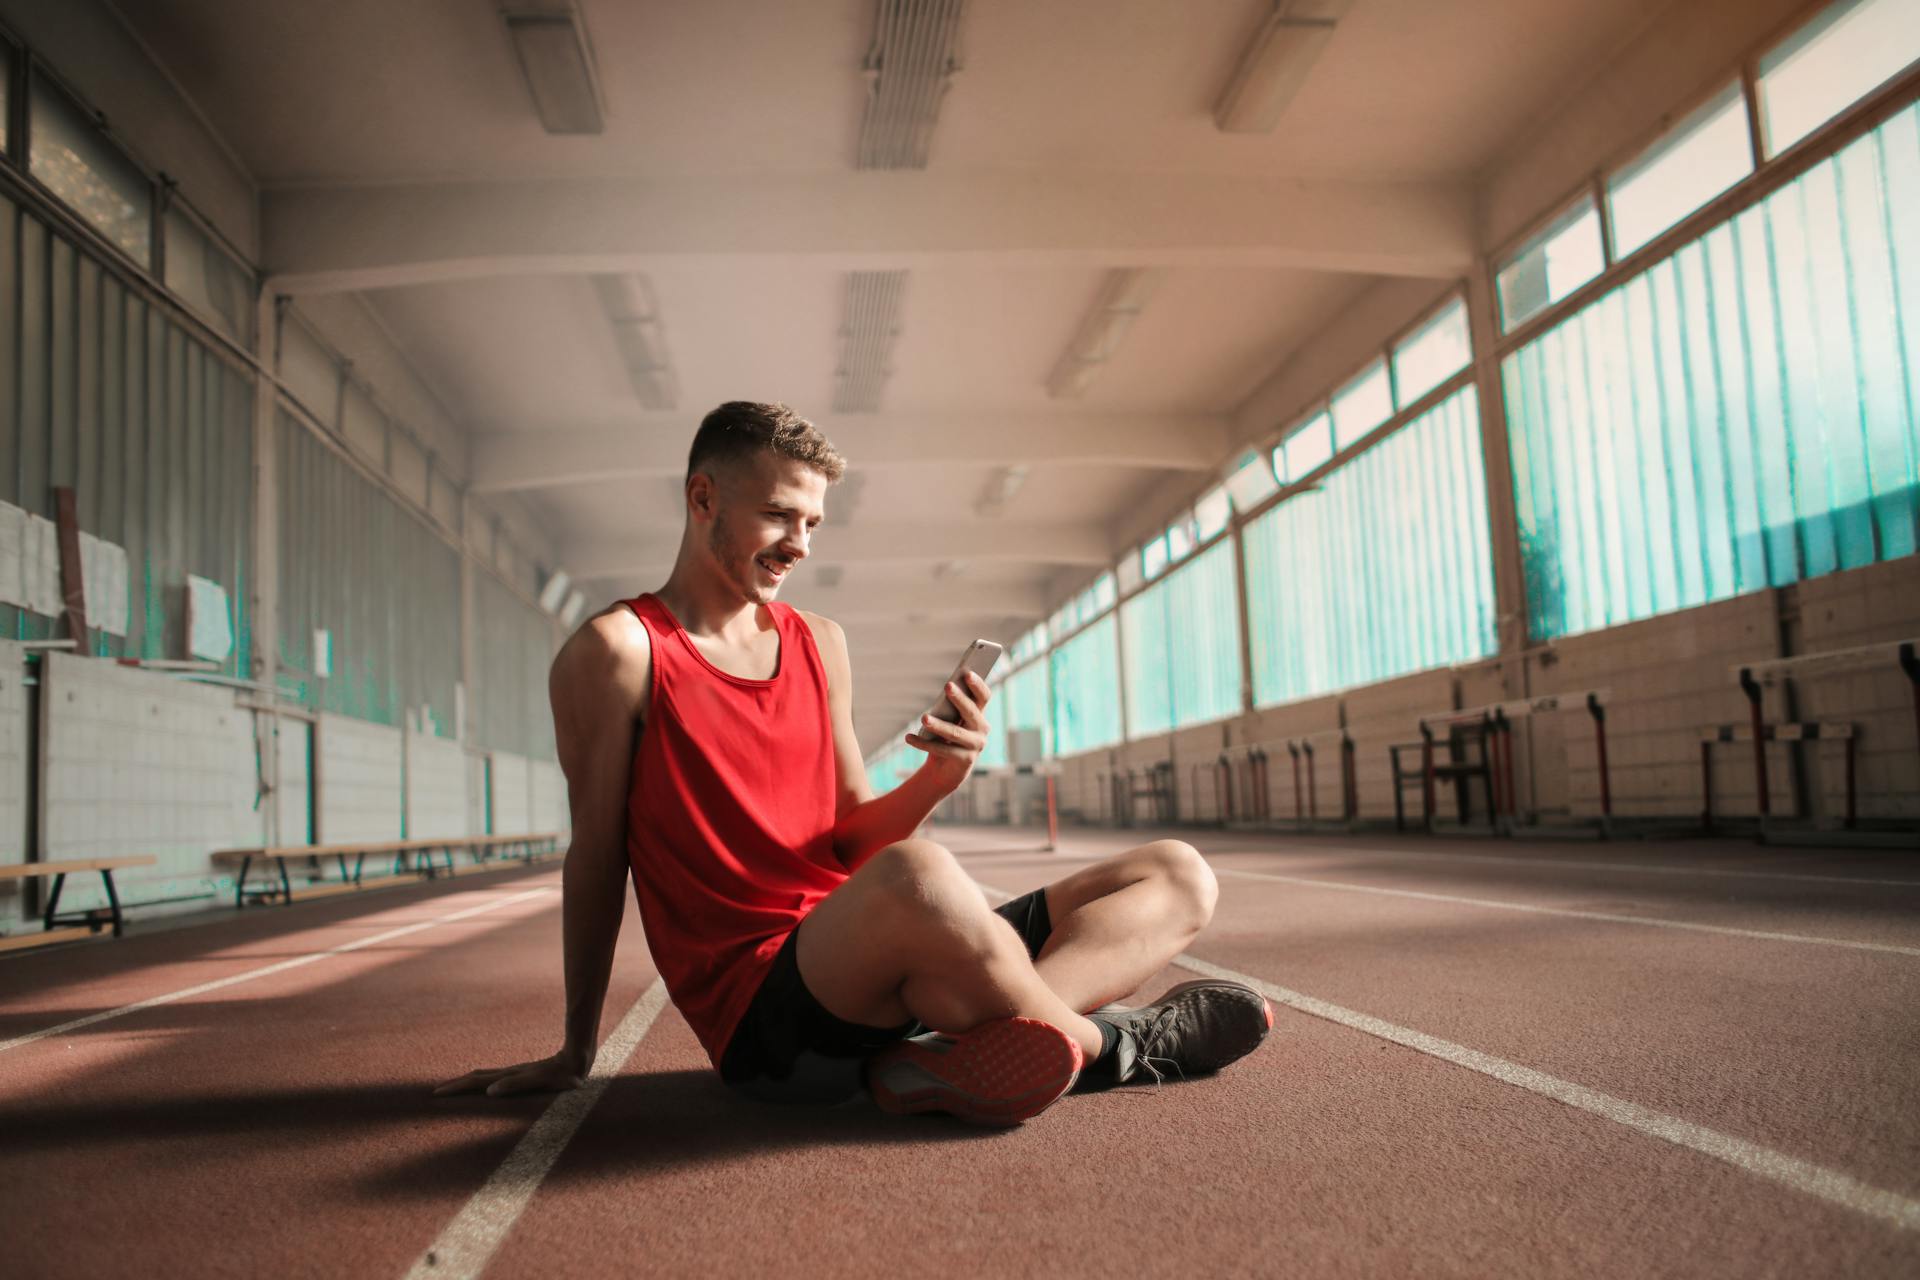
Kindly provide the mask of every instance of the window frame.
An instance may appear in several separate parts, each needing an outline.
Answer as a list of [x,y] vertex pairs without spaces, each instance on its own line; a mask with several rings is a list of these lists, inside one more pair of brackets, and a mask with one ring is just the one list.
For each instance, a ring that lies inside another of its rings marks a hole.
[[[151,168],[108,125],[105,117],[88,99],[29,49],[21,60],[25,73],[20,77],[17,170],[35,192],[64,214],[69,225],[84,232],[91,246],[111,254],[140,273],[170,297],[159,274],[162,253],[160,223],[164,201],[162,183]],[[45,90],[65,99],[68,106],[93,127],[101,143],[117,152],[142,179],[147,188],[146,223],[147,262],[140,261],[110,237],[34,172],[32,150],[33,97],[44,81]]]

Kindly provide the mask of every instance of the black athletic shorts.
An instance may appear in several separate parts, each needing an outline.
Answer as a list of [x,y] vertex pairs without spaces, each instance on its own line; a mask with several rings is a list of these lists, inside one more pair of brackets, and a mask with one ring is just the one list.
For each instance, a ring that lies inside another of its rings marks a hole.
[[[887,1029],[843,1021],[823,1008],[803,983],[796,960],[798,927],[787,938],[722,1055],[719,1074],[730,1087],[762,1101],[832,1106],[854,1100],[864,1092],[862,1069],[866,1057],[902,1039],[926,1030],[915,1021]],[[1051,933],[1051,921],[1042,889],[1001,904],[995,911],[1012,924],[1035,959]]]

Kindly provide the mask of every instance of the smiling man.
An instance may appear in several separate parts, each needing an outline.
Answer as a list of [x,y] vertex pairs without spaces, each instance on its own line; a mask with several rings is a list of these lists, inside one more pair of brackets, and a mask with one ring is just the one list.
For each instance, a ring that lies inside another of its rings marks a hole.
[[970,773],[986,740],[988,688],[978,677],[944,687],[959,723],[928,716],[905,741],[928,755],[916,774],[884,796],[872,795],[853,732],[851,672],[844,632],[830,620],[776,602],[780,585],[809,552],[828,489],[845,463],[813,425],[784,405],[729,402],[705,417],[690,449],[682,546],[666,584],[590,618],[557,655],[549,681],[560,760],[568,781],[574,834],[562,877],[566,1010],[562,1048],[548,1059],[468,1073],[438,1091],[500,1094],[578,1086],[590,1070],[630,873],[651,954],[670,994],[726,1083],[762,1100],[838,1104],[866,1092],[886,1111],[950,1113],[979,1124],[1017,1124],[1071,1090],[1214,1071],[1255,1048],[1271,1028],[1271,1009],[1257,991],[1233,982],[1187,982],[1145,1008],[1112,1007],[1176,956],[1209,920],[1217,891],[1210,869],[1189,844],[1159,840],[1089,867],[994,910],[947,849],[914,833]]

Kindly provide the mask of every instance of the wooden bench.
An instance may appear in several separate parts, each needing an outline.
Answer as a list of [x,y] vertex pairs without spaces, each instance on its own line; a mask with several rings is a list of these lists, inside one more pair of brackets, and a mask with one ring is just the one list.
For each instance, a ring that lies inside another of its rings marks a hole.
[[[0,866],[0,880],[22,880],[52,876],[53,881],[45,908],[42,912],[43,932],[0,938],[0,951],[14,950],[91,935],[110,925],[114,937],[124,933],[124,917],[113,880],[113,872],[118,869],[154,865],[157,859],[150,854],[117,857],[35,862]],[[109,906],[63,915],[57,910],[67,875],[98,871],[102,878]]]
[[[1447,722],[1422,717],[1420,742],[1390,744],[1389,753],[1394,790],[1396,830],[1405,830],[1404,793],[1410,783],[1421,787],[1423,828],[1432,831],[1437,814],[1435,794],[1436,782],[1453,782],[1462,823],[1471,813],[1469,784],[1477,777],[1484,787],[1490,823],[1498,821],[1499,811],[1495,796],[1494,727],[1490,715]],[[1436,756],[1435,723],[1444,723],[1447,758],[1443,761]],[[1403,753],[1417,753],[1417,762],[1411,766],[1403,764]],[[1477,758],[1468,754],[1469,747],[1478,748]]]
[[[1423,813],[1430,829],[1435,811],[1434,783],[1440,778],[1451,778],[1463,788],[1470,777],[1484,776],[1494,827],[1511,835],[1518,824],[1520,810],[1515,774],[1514,721],[1551,712],[1585,710],[1594,729],[1600,807],[1599,830],[1603,837],[1611,834],[1611,785],[1605,712],[1612,696],[1610,689],[1600,688],[1540,695],[1476,707],[1434,712],[1419,718],[1422,741],[1390,747],[1395,776],[1397,824],[1403,778],[1420,780],[1423,790]],[[1455,755],[1453,730],[1466,726],[1482,745],[1480,761],[1455,760],[1441,766],[1433,758],[1435,729],[1448,728],[1450,753]],[[1414,747],[1421,750],[1420,768],[1403,770],[1397,753]]]
[[[390,882],[410,872],[431,879],[442,873],[451,876],[455,873],[454,855],[457,850],[469,850],[477,864],[498,853],[528,861],[557,847],[560,832],[501,835],[472,835],[338,844],[246,847],[215,851],[211,856],[215,862],[240,863],[235,885],[236,907],[246,905],[250,892],[257,901],[280,897],[284,906],[290,904],[294,894],[287,863],[295,860],[332,858],[337,862],[341,879],[332,884],[304,889],[306,896],[352,891],[369,886],[363,875],[367,857],[392,857],[392,871],[380,883]],[[271,862],[278,871],[278,882],[248,886],[248,876],[255,862]],[[444,854],[444,863],[435,860],[435,854]]]
[[1164,824],[1178,819],[1174,793],[1174,774],[1172,761],[1159,761],[1145,768],[1116,772],[1111,776],[1117,825],[1131,827],[1137,825],[1137,802],[1145,798],[1150,804],[1151,821],[1155,824]]

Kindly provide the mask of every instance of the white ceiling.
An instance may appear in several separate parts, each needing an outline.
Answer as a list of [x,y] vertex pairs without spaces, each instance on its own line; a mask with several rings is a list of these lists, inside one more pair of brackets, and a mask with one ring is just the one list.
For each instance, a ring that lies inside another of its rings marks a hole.
[[[836,586],[797,573],[786,596],[841,618],[855,649],[859,734],[872,751],[927,702],[965,641],[981,634],[1010,642],[1066,590],[1092,577],[1116,520],[1181,473],[1198,489],[1229,450],[1226,419],[1301,341],[1387,269],[1445,279],[1469,259],[1472,179],[1670,0],[1356,0],[1274,134],[1223,135],[1209,111],[1268,0],[970,0],[959,40],[964,67],[944,100],[926,173],[852,174],[875,0],[580,0],[606,98],[607,131],[596,137],[549,137],[537,120],[491,0],[119,0],[124,15],[263,186],[264,268],[288,289],[361,290],[396,342],[470,432],[486,487],[519,489],[561,550],[610,573],[588,584],[607,598],[652,587],[674,549],[679,497],[671,467],[704,410],[725,399],[783,399],[873,449],[894,429],[939,450],[852,463],[857,484],[833,504],[812,565],[841,570]],[[872,424],[829,413],[848,269],[909,269],[894,368]],[[675,413],[642,410],[586,272],[624,270],[649,278],[680,395]],[[1161,266],[1162,284],[1081,399],[1050,400],[1045,382],[1115,266]],[[973,510],[990,477],[1029,444],[1040,459],[998,517]],[[570,444],[575,465],[525,488],[514,473]],[[1157,431],[1180,439],[1165,458],[1143,460],[1139,441]],[[1101,457],[1105,436],[1130,441],[1122,464]]]

